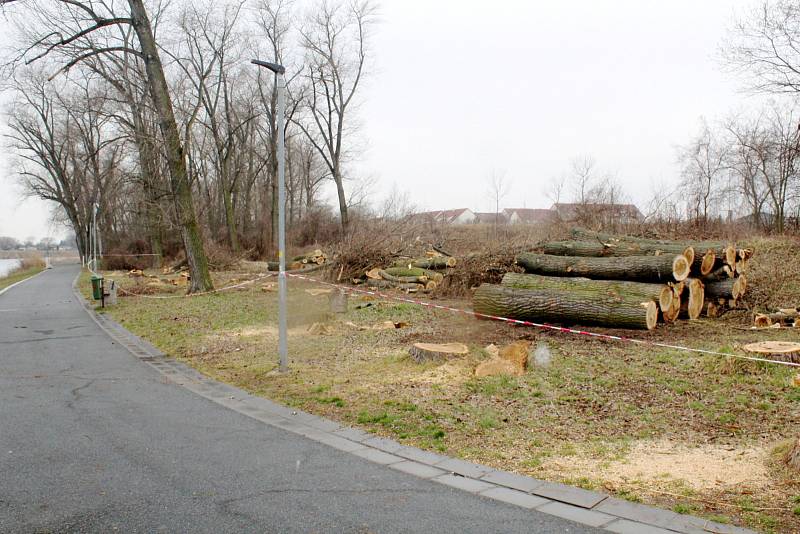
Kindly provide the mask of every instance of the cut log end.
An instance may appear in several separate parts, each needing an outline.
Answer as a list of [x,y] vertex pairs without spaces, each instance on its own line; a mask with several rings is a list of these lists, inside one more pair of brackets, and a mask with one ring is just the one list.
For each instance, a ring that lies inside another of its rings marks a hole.
[[695,257],[695,249],[691,246],[687,246],[683,251],[682,253],[690,265],[694,263]]
[[731,268],[735,268],[737,256],[737,248],[733,245],[729,245],[724,249],[725,257],[725,261]]
[[716,253],[712,250],[708,250],[704,255],[702,259],[700,270],[701,275],[705,276],[712,272],[716,263]]
[[434,343],[415,343],[409,350],[409,354],[417,363],[421,363],[431,361],[441,361],[454,356],[463,356],[469,353],[469,349],[465,344],[461,343],[433,344]]
[[702,281],[693,278],[688,284],[689,290],[688,309],[687,307],[688,314],[690,319],[698,319],[701,315],[705,300],[704,287]]
[[662,313],[666,313],[671,309],[673,300],[674,293],[673,286],[665,285],[659,295],[659,307]]
[[674,279],[678,281],[682,281],[689,277],[691,268],[691,263],[683,254],[679,254],[674,258],[672,266],[672,271]]
[[642,302],[642,306],[646,309],[646,322],[647,330],[652,330],[656,327],[658,320],[658,305],[652,301]]

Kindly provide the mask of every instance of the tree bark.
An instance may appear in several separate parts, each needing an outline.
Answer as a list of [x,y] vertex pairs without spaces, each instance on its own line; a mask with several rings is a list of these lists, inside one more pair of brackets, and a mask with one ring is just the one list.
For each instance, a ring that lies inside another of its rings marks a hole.
[[[673,264],[678,257],[684,264],[687,260],[682,255],[644,256],[601,258],[562,256],[555,256],[530,253],[523,253],[518,255],[516,260],[527,272],[531,273],[555,276],[582,276],[598,279],[627,280],[655,282],[665,282],[684,279],[673,274]],[[689,271],[688,267],[682,271]]]
[[527,289],[562,290],[567,291],[592,292],[622,299],[629,298],[634,296],[646,300],[651,300],[658,302],[665,289],[672,295],[672,289],[664,284],[655,284],[625,281],[595,280],[577,277],[551,277],[533,274],[522,274],[510,272],[504,275],[500,285],[508,287]]
[[619,257],[653,255],[673,255],[684,253],[688,246],[677,243],[667,244],[657,244],[626,242],[603,242],[596,240],[594,241],[559,241],[542,243],[539,247],[544,254],[563,256],[598,257]]
[[473,298],[473,310],[477,313],[523,320],[553,322],[568,324],[594,325],[618,328],[645,329],[652,330],[656,325],[658,313],[656,304],[651,300],[622,300],[613,296],[558,290],[534,290],[511,288],[497,285],[483,284],[476,291]]
[[149,19],[142,0],[128,0],[131,11],[132,24],[139,40],[148,78],[151,96],[159,117],[159,124],[165,143],[166,152],[170,171],[171,185],[177,213],[182,229],[182,235],[191,276],[189,292],[206,291],[213,289],[199,226],[197,222],[181,139],[175,118],[168,87]]

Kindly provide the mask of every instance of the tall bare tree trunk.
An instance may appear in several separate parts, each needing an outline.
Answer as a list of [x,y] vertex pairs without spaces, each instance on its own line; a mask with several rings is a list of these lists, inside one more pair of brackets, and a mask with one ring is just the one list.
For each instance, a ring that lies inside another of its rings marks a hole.
[[152,31],[151,24],[142,0],[128,0],[131,11],[132,24],[139,40],[147,74],[152,98],[159,117],[159,125],[166,144],[166,151],[170,172],[172,190],[179,221],[182,227],[182,235],[191,277],[189,292],[205,291],[213,289],[199,226],[196,218],[183,150],[167,83]]
[[334,171],[334,179],[336,184],[342,227],[343,233],[347,233],[349,225],[349,218],[347,201],[343,185],[343,179],[338,168]]

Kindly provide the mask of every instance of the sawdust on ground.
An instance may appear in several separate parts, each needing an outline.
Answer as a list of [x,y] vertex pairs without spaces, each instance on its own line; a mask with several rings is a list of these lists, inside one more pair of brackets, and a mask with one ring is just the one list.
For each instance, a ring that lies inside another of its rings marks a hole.
[[745,485],[751,488],[768,486],[770,482],[767,465],[769,451],[763,447],[729,447],[717,445],[690,446],[666,440],[653,441],[641,441],[634,444],[624,458],[612,461],[576,456],[551,457],[542,467],[548,470],[558,470],[564,475],[571,473],[577,476],[584,476],[614,484],[625,484],[632,483],[657,486],[678,482],[695,490],[723,489],[727,487]]

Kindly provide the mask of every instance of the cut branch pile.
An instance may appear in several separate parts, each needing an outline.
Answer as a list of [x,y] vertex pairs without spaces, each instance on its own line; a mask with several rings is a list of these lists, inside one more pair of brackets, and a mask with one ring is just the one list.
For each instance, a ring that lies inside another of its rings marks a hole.
[[746,268],[753,251],[738,248],[733,244],[709,241],[681,242],[608,235],[576,228],[572,233],[573,240],[540,243],[534,252],[519,253],[516,260],[526,274],[507,272],[499,285],[483,284],[475,291],[473,311],[484,314],[533,321],[591,325],[621,328],[654,329],[659,319],[668,324],[681,318],[698,319],[703,313],[715,318],[728,309],[737,307],[747,288]]

